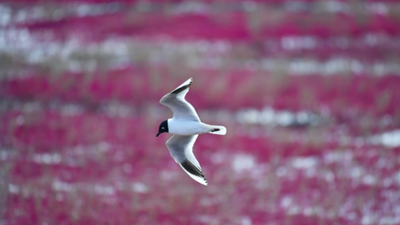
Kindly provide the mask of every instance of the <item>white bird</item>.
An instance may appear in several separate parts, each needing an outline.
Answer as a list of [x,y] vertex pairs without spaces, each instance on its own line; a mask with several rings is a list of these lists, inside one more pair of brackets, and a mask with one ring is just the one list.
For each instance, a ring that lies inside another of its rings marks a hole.
[[162,133],[166,132],[174,134],[166,143],[172,157],[191,178],[202,184],[207,186],[207,181],[198,162],[193,153],[193,146],[199,134],[210,133],[220,135],[226,135],[226,130],[225,126],[209,125],[201,122],[193,106],[185,100],[185,96],[188,92],[188,90],[194,79],[190,78],[171,92],[161,98],[160,103],[170,108],[173,112],[173,117],[162,122],[159,127],[159,130],[156,136],[157,137]]

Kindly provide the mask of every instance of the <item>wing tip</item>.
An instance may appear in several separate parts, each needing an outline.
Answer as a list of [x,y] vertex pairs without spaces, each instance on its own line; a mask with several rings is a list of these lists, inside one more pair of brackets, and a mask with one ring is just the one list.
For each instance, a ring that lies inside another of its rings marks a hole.
[[198,182],[205,186],[208,186],[208,182],[205,178],[204,183],[202,182]]
[[184,170],[188,175],[196,181],[204,185],[204,186],[208,186],[208,182],[200,168],[199,168],[194,165],[188,160],[186,160],[178,164],[184,169]]
[[[193,78],[190,78],[182,84],[181,85],[181,86],[172,91],[171,94],[177,94],[185,90],[190,87],[193,82]],[[186,84],[187,83],[189,84]]]

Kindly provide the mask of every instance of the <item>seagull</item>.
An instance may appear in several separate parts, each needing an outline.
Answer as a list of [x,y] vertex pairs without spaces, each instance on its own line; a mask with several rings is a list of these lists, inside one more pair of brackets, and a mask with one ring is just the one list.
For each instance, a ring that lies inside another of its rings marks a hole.
[[171,138],[167,140],[166,145],[169,150],[172,157],[179,166],[192,178],[196,181],[206,186],[208,184],[199,163],[193,153],[193,146],[199,134],[210,133],[220,135],[225,135],[227,131],[224,126],[210,125],[201,122],[193,106],[184,99],[189,90],[189,88],[194,79],[190,78],[172,91],[161,98],[160,103],[170,108],[173,112],[173,117],[162,122],[161,123],[156,137],[165,132],[174,134]]

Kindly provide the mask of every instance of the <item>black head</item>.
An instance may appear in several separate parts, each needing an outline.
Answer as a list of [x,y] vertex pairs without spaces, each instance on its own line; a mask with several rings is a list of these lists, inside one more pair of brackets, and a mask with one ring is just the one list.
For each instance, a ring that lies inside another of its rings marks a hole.
[[162,122],[159,127],[159,130],[156,136],[157,138],[161,133],[165,132],[169,132],[168,125],[168,124],[167,120],[166,120]]

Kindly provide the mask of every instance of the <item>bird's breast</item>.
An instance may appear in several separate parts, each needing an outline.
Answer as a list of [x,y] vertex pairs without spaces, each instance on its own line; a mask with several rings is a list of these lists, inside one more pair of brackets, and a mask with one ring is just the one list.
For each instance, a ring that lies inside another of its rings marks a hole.
[[192,135],[204,133],[208,132],[208,130],[204,124],[200,122],[194,121],[182,121],[172,119],[168,121],[169,131],[169,133],[180,135]]

